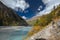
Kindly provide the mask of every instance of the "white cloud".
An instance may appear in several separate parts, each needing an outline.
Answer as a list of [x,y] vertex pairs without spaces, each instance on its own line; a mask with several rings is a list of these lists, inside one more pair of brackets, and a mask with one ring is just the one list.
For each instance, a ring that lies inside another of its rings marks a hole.
[[24,10],[29,7],[29,4],[27,3],[23,0],[18,0],[20,1],[17,1],[16,7],[20,7],[23,11]]
[[42,0],[44,4],[45,4],[51,1],[52,0]]
[[23,19],[28,19],[24,16],[22,16]]
[[39,6],[38,11],[39,11],[44,7],[41,6]]
[[18,7],[24,11],[25,9],[29,7],[29,4],[24,1],[26,0],[0,0],[2,2],[7,6],[14,9],[17,7]]
[[52,11],[54,6],[57,8],[57,4],[58,6],[60,4],[60,0],[56,1],[58,0],[50,0],[46,5],[45,9],[42,11],[39,12],[39,14],[38,12],[36,16],[40,16],[51,12]]
[[37,14],[37,16],[42,16],[40,15],[48,14],[50,11],[51,13],[51,11],[53,8],[53,6],[49,6],[51,7],[44,8],[46,9],[42,11]]

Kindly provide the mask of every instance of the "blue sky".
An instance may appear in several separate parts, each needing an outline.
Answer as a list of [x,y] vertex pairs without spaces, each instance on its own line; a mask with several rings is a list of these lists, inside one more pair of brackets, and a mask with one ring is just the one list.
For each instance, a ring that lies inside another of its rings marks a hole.
[[17,12],[20,16],[24,16],[28,18],[26,19],[28,19],[34,16],[34,14],[35,16],[37,11],[38,13],[38,9],[40,5],[44,8],[41,8],[41,12],[45,7],[45,6],[43,2],[41,1],[43,0],[27,0],[25,1],[29,4],[29,8],[28,8],[24,11],[28,11],[29,12],[25,12],[17,11]]
[[6,0],[0,0],[2,2],[7,6],[15,10],[18,15],[25,19],[29,19],[35,16],[40,16],[44,14],[46,14],[52,11],[53,7],[59,5],[60,4],[60,0],[8,0],[10,1]]

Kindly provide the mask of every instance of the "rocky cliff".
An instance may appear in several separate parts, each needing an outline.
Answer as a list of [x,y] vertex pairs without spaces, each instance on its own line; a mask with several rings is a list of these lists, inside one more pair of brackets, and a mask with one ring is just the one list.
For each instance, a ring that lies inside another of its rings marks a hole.
[[35,34],[30,37],[29,37],[25,40],[60,40],[60,19],[56,21],[52,21],[47,27]]
[[[40,16],[41,17],[37,17],[36,21],[35,19],[29,22],[30,24],[32,21],[32,24],[35,24],[31,31],[28,33],[27,40],[44,40],[42,39],[47,40],[60,40],[60,5],[58,6],[57,6],[56,10],[55,7],[54,7],[52,12],[48,14]],[[28,37],[29,37],[29,38],[28,39]]]
[[27,26],[28,25],[27,22],[18,15],[17,14],[15,11],[10,8],[9,8],[6,6],[0,1],[0,26]]

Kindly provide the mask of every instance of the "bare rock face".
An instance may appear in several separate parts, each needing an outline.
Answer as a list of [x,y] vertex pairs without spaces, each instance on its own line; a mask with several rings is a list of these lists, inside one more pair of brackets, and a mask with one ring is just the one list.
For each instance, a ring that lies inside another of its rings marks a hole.
[[57,21],[53,22],[52,22],[44,29],[41,31],[28,38],[26,39],[31,40],[60,40],[60,20]]
[[6,6],[0,1],[0,26],[28,26],[28,25],[24,19],[23,19],[18,15],[17,15],[15,11],[10,8],[9,8]]

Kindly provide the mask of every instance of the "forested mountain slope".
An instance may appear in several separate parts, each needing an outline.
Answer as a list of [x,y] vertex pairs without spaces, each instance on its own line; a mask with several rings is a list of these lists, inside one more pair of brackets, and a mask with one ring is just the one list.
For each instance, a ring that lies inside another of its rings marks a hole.
[[9,8],[6,6],[0,1],[0,26],[27,26],[28,25],[27,22],[18,15],[17,14],[15,11],[10,8]]

